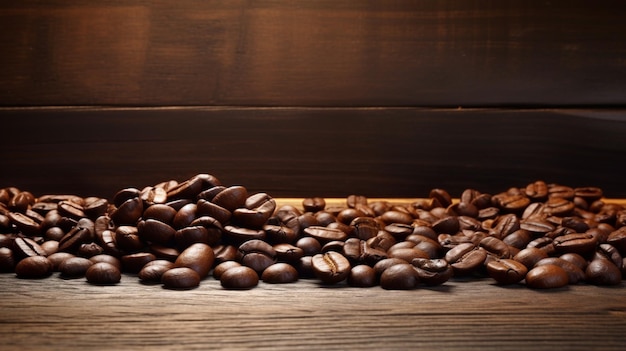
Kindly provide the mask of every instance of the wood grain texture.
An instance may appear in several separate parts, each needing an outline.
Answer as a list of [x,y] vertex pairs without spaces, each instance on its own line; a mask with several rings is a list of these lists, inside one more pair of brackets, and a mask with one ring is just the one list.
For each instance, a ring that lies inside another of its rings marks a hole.
[[183,181],[198,173],[212,173],[227,185],[242,184],[253,192],[264,191],[275,197],[345,197],[351,193],[373,197],[426,197],[431,188],[442,187],[458,198],[466,187],[494,194],[514,186],[523,186],[538,179],[573,186],[601,186],[608,198],[626,197],[622,176],[626,170],[622,160],[626,154],[626,114],[625,110],[535,109],[429,109],[407,108],[232,108],[84,108],[0,109],[3,133],[0,143],[0,187],[15,186],[39,195],[47,193],[73,193],[85,196],[94,195],[110,198],[120,189],[131,186],[140,188],[170,179]]
[[569,1],[565,2],[491,1],[382,1],[370,2],[336,1],[297,2],[276,0],[268,1],[136,1],[120,0],[67,2],[57,0],[0,3],[0,44],[4,49],[0,59],[0,106],[76,105],[167,106],[171,105],[302,106],[541,106],[626,105],[626,43],[623,39],[626,23],[623,19],[624,1]]
[[247,291],[228,291],[221,288],[218,281],[207,277],[197,289],[189,291],[164,290],[160,285],[141,285],[136,277],[125,275],[118,286],[91,286],[82,279],[64,280],[55,275],[42,280],[18,280],[11,274],[1,274],[0,279],[0,335],[3,350],[32,350],[53,349],[74,350],[97,349],[179,349],[341,350],[380,350],[622,350],[624,346],[623,332],[626,327],[626,301],[623,297],[624,284],[612,288],[578,285],[551,291],[536,291],[520,286],[500,287],[488,280],[452,281],[438,287],[404,291],[387,291],[380,288],[350,288],[343,283],[332,287],[320,286],[315,280],[304,280],[288,285],[272,285],[261,282],[257,288]]

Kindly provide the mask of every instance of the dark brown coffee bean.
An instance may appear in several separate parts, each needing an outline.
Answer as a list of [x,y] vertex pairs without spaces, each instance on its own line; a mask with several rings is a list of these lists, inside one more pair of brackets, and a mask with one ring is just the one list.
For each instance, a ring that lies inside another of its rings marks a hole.
[[214,243],[209,236],[209,232],[206,228],[202,226],[197,225],[195,226],[190,226],[179,229],[175,233],[175,241],[177,247],[183,249],[195,243],[203,243],[209,245],[212,243]]
[[585,271],[586,281],[592,284],[597,285],[616,285],[620,284],[622,280],[622,276],[621,271],[613,262],[607,259],[601,258],[596,258],[589,263]]
[[580,233],[574,233],[576,234],[571,234],[560,236],[554,239],[553,242],[556,252],[561,254],[570,252],[575,253],[584,254],[592,251],[596,248],[597,244],[596,238],[593,235]]
[[418,249],[414,247],[409,248],[405,247],[400,247],[394,250],[393,247],[388,250],[387,255],[390,258],[399,258],[409,263],[416,258],[431,258],[428,253],[422,250]]
[[554,251],[556,250],[551,237],[545,236],[544,237],[540,237],[533,240],[527,245],[527,248],[536,248],[540,249],[544,251],[549,255],[551,255],[556,252]]
[[484,263],[487,258],[487,252],[474,246],[473,244],[461,244],[452,249],[446,254],[445,258],[453,268],[455,276],[463,276],[477,271]]
[[146,219],[138,222],[137,229],[139,237],[143,240],[149,242],[158,244],[167,245],[171,244],[176,234],[176,230],[171,226],[164,222],[159,221],[154,219]]
[[262,227],[266,235],[267,240],[273,243],[293,243],[297,239],[297,235],[292,229],[282,225],[269,225],[269,224]]
[[[115,240],[114,238],[115,247],[127,252],[137,252],[143,249],[145,245],[139,236],[137,227],[124,225],[126,226],[118,226],[115,232]],[[106,250],[111,248],[110,245],[102,246]]]
[[536,201],[541,201],[545,200],[548,196],[548,186],[543,180],[539,180],[534,182],[527,185],[525,189],[525,194],[530,198]]
[[12,197],[8,203],[8,208],[12,211],[23,213],[35,203],[35,198],[33,194],[27,191],[21,191]]
[[314,238],[320,242],[325,243],[331,241],[343,241],[347,239],[348,235],[344,232],[340,230],[326,227],[314,226],[303,229],[305,234]]
[[548,257],[548,253],[544,250],[534,247],[531,247],[523,249],[514,256],[513,259],[521,263],[529,269],[532,269],[535,265],[540,260]]
[[343,255],[354,265],[363,264],[367,265],[372,266],[377,262],[383,259],[387,258],[387,253],[381,250],[374,249],[369,246],[366,241],[355,238],[351,238],[346,241],[342,248]]
[[338,283],[344,280],[348,277],[351,267],[350,262],[342,254],[333,251],[313,256],[312,261],[312,266],[316,276],[324,283],[329,284],[333,284]]
[[365,213],[360,210],[353,208],[348,208],[341,210],[336,216],[338,222],[341,223],[348,225],[355,219],[359,217],[364,217]]
[[36,256],[47,256],[47,254],[43,248],[34,240],[32,238],[22,237],[16,237],[13,242],[13,250],[18,258],[22,258]]
[[257,286],[259,281],[259,277],[257,273],[251,268],[244,266],[230,268],[221,274],[220,280],[221,286],[226,289],[231,289],[244,290],[251,289]]
[[156,256],[150,253],[146,252],[140,252],[138,253],[130,254],[122,256],[120,260],[122,265],[123,271],[129,273],[136,274],[148,263],[155,260]]
[[119,270],[121,270],[122,264],[120,260],[118,258],[111,255],[106,254],[102,254],[100,255],[92,256],[92,257],[88,259],[94,263],[99,263],[101,262],[108,263],[114,266]]
[[167,190],[167,196],[168,200],[183,199],[195,199],[198,194],[202,191],[204,186],[203,181],[200,177],[193,177],[189,179],[182,182]]
[[264,240],[266,237],[265,231],[262,229],[252,229],[234,226],[232,225],[225,225],[224,230],[223,237],[233,244],[238,245],[246,241],[256,239],[260,240]]
[[19,261],[15,267],[15,272],[18,278],[34,279],[43,278],[48,276],[52,273],[53,269],[53,265],[47,257],[41,256],[31,256],[23,259]]
[[138,277],[141,282],[148,283],[160,283],[162,280],[162,275],[167,271],[174,268],[174,263],[166,260],[155,260],[147,263],[138,273]]
[[567,272],[568,276],[568,280],[569,284],[576,284],[581,281],[585,279],[585,275],[584,271],[574,264],[568,261],[555,257],[549,257],[541,260],[536,263],[535,267],[550,264],[558,266],[562,268]]
[[451,279],[454,273],[453,269],[449,263],[443,259],[431,259],[417,258],[412,260],[411,264],[414,266],[419,278],[420,282],[430,286],[440,285]]
[[618,229],[610,233],[607,238],[606,242],[617,248],[620,253],[624,256],[626,256],[626,226]]
[[175,262],[175,267],[187,267],[196,271],[200,277],[200,279],[204,279],[208,274],[213,265],[215,258],[214,250],[208,245],[201,243],[196,243],[183,250]]
[[391,266],[383,271],[380,277],[380,285],[383,289],[390,290],[408,290],[417,288],[419,283],[419,277],[417,272],[414,268],[414,266],[408,263],[402,263]]
[[348,276],[347,281],[350,286],[359,287],[370,287],[375,286],[377,282],[377,278],[375,270],[371,267],[367,265],[357,265],[352,268]]
[[452,198],[449,193],[445,190],[443,189],[435,188],[430,190],[429,195],[428,197],[436,200],[440,207],[444,207],[445,208],[449,206],[452,202]]
[[167,191],[161,187],[157,187],[149,186],[142,189],[140,193],[140,197],[144,204],[144,208],[156,204],[163,204],[167,202],[168,198]]
[[528,271],[527,267],[522,263],[512,259],[497,259],[487,263],[486,267],[489,276],[498,282],[499,284],[506,285],[518,283],[524,279]]
[[152,219],[157,220],[166,224],[171,225],[175,216],[177,211],[173,208],[164,204],[154,204],[147,207],[144,211],[143,216],[142,216],[144,220]]
[[300,258],[304,256],[304,251],[303,249],[293,245],[285,243],[280,243],[282,244],[277,244],[272,247],[276,253],[276,257],[277,261],[281,262],[292,263],[299,262]]
[[238,256],[238,248],[232,245],[220,245],[213,248],[214,253],[215,257],[215,265],[219,264],[223,262],[236,260]]
[[178,229],[183,228],[190,225],[198,216],[197,205],[194,203],[189,203],[180,208],[177,212],[172,221],[173,228]]
[[488,254],[496,257],[500,259],[506,259],[511,257],[509,246],[501,240],[494,237],[489,236],[482,239],[479,244],[480,247],[487,251]]
[[140,218],[143,212],[143,201],[139,197],[135,197],[127,200],[122,203],[116,210],[111,213],[111,218],[114,223],[118,226],[127,225],[135,225]]
[[276,263],[271,265],[264,270],[261,276],[261,278],[264,282],[272,284],[279,284],[292,283],[298,281],[298,273],[296,269],[291,265],[286,263]]
[[62,262],[67,259],[72,257],[76,257],[76,256],[70,253],[64,252],[57,252],[47,257],[49,259],[53,266],[53,268],[52,268],[54,272],[59,271],[59,267]]
[[244,207],[246,200],[248,197],[248,193],[246,188],[242,186],[231,186],[218,193],[213,199],[212,202],[217,205],[226,209],[231,212],[238,208]]
[[79,278],[85,276],[86,270],[94,264],[94,263],[88,259],[83,257],[71,257],[64,260],[58,267],[61,277],[66,278]]
[[62,201],[58,203],[57,209],[60,215],[64,217],[68,217],[77,220],[86,217],[83,206],[74,202],[70,201]]
[[13,272],[15,267],[15,259],[13,253],[13,251],[7,247],[0,247],[0,273],[2,273]]
[[552,264],[548,264],[546,265],[537,266],[529,270],[525,278],[526,284],[529,288],[540,289],[545,289],[560,288],[569,284],[569,277],[566,271],[560,267]]
[[221,275],[227,270],[234,267],[240,267],[242,266],[239,262],[235,261],[225,261],[215,266],[214,270],[213,271],[213,277],[218,280],[222,279],[221,278]]
[[432,224],[432,228],[436,233],[440,234],[444,233],[445,234],[456,234],[460,229],[460,224],[457,216],[450,216],[438,220]]
[[575,196],[583,198],[585,200],[590,203],[597,200],[601,199],[603,195],[603,192],[601,188],[595,187],[578,187],[574,189],[574,194]]
[[164,287],[170,289],[179,289],[183,290],[192,289],[198,287],[200,283],[201,279],[197,272],[191,268],[183,267],[178,267],[167,270],[163,273],[161,277],[161,281]]
[[117,267],[109,263],[104,262],[96,263],[89,267],[85,274],[86,279],[90,284],[99,285],[111,285],[119,283],[121,279],[121,273]]
[[105,230],[95,236],[98,243],[103,249],[105,254],[111,255],[116,257],[122,255],[121,250],[117,247],[116,238],[116,232],[111,230]]
[[313,212],[313,213],[324,210],[324,209],[326,205],[325,199],[320,197],[313,197],[309,198],[305,198],[302,203],[304,210],[308,212]]
[[104,250],[101,246],[96,243],[92,242],[87,244],[82,244],[77,251],[77,256],[88,258],[96,255],[103,254]]
[[35,236],[39,235],[41,230],[40,223],[38,223],[30,217],[22,213],[16,212],[11,212],[7,214],[7,216],[11,222],[18,230],[20,232],[28,236]]
[[543,211],[546,216],[557,216],[562,217],[566,216],[571,215],[575,207],[574,203],[565,198],[559,197],[551,197],[545,202],[545,205]]

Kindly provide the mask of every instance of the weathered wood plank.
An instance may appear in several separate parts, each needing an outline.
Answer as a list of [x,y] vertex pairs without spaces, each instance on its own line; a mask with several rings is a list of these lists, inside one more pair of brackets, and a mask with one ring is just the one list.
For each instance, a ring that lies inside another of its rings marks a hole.
[[73,193],[111,198],[118,190],[129,186],[142,187],[171,179],[182,181],[198,173],[212,173],[228,185],[241,184],[255,192],[264,191],[276,197],[344,197],[351,194],[361,194],[370,197],[426,197],[431,188],[441,187],[458,197],[465,188],[472,188],[491,193],[503,191],[512,186],[523,186],[538,179],[573,186],[601,186],[608,198],[626,197],[622,176],[626,169],[621,161],[626,153],[626,112],[622,110],[554,110],[371,108],[66,108],[24,109],[1,109],[3,135],[0,139],[0,187],[16,186],[39,195],[47,193]]
[[0,5],[0,45],[5,49],[0,57],[0,105],[125,105],[350,106],[497,106],[625,105],[626,45],[623,39],[626,23],[623,19],[624,1],[512,2],[490,1],[379,1],[375,2],[323,1],[308,3],[285,1],[210,1],[184,0],[175,2],[111,0],[98,2],[50,0],[43,3],[36,1],[4,2]]
[[624,284],[611,288],[578,285],[553,291],[535,291],[520,286],[500,287],[487,280],[451,281],[440,287],[403,291],[386,291],[380,288],[351,288],[343,284],[332,287],[321,287],[314,281],[304,280],[288,285],[273,285],[262,283],[251,291],[226,291],[212,278],[205,279],[199,288],[189,291],[169,291],[155,285],[141,285],[136,277],[125,275],[119,285],[105,287],[88,285],[83,279],[64,280],[54,276],[41,280],[18,280],[10,274],[1,274],[0,279],[0,336],[4,349],[151,349],[156,347],[168,349],[267,349],[282,350],[305,349],[408,349],[489,350],[516,349],[623,350],[623,331],[626,326],[626,301],[623,297]]

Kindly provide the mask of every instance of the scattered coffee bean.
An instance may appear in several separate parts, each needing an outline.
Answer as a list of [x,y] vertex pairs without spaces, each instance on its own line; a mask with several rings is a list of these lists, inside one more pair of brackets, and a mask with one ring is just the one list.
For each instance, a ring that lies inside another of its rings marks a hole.
[[192,289],[199,286],[201,278],[196,271],[190,268],[184,267],[176,267],[178,268],[173,268],[166,271],[162,274],[161,281],[164,287],[170,289]]

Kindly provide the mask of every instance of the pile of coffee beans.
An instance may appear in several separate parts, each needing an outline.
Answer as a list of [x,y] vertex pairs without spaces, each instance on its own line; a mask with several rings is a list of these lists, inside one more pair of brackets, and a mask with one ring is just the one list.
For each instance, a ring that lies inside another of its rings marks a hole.
[[252,289],[261,281],[271,284],[295,283],[300,279],[316,279],[323,284],[345,283],[355,287],[379,286],[385,289],[412,289],[443,284],[452,278],[492,278],[498,284],[522,284],[535,289],[557,288],[572,284],[619,285],[626,269],[626,206],[606,202],[599,187],[576,188],[539,181],[492,195],[468,188],[455,199],[444,189],[432,189],[426,198],[404,204],[395,204],[358,195],[348,196],[342,206],[327,206],[325,199],[318,197],[305,198],[300,206],[280,205],[267,193],[249,194],[244,186],[225,186],[211,174],[200,174],[181,182],[173,180],[142,188],[124,188],[110,199],[69,195],[45,195],[37,197],[30,192],[11,187],[0,189],[0,272],[14,273],[18,278],[45,278],[56,272],[64,279],[84,279],[90,284],[109,285],[119,283],[123,275],[135,276],[143,283],[160,285],[172,289],[193,289],[207,279],[217,279],[225,289]]

